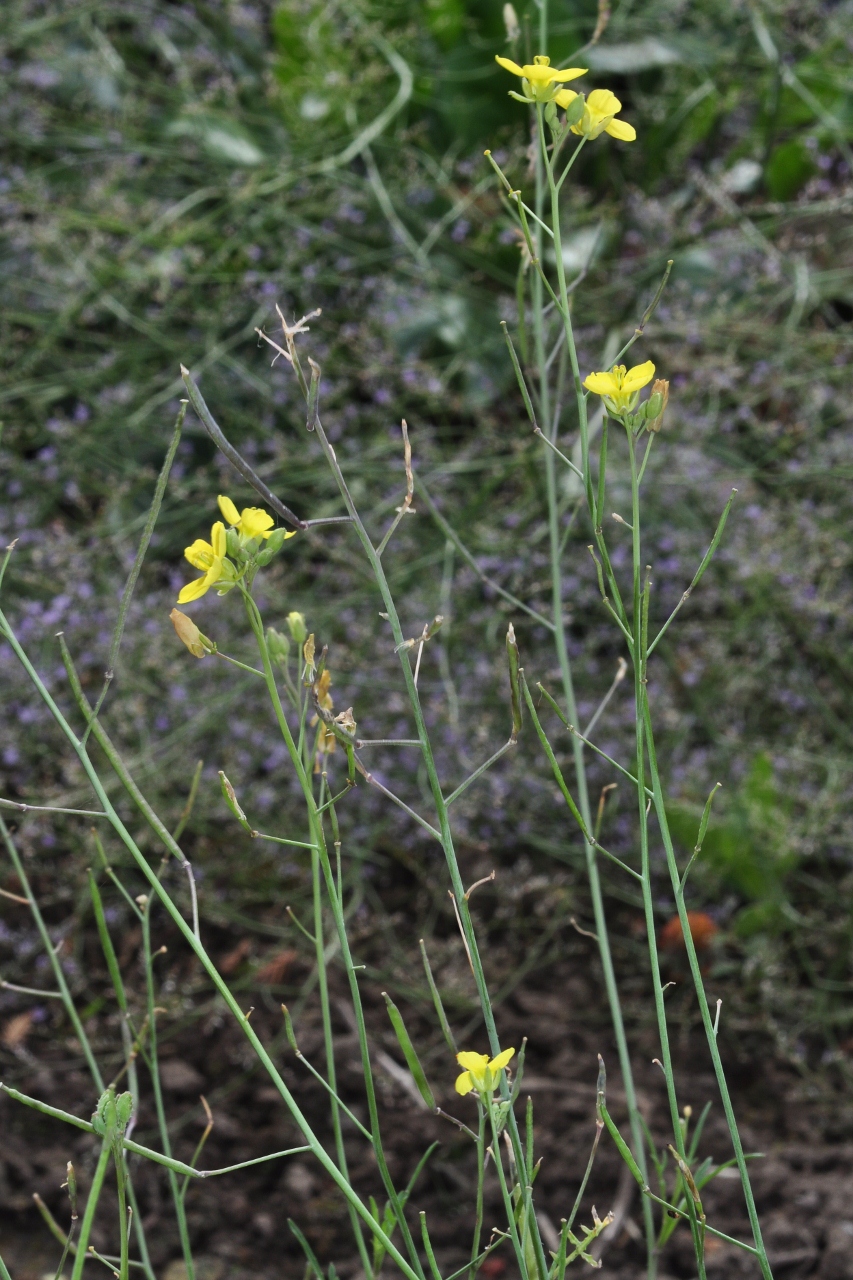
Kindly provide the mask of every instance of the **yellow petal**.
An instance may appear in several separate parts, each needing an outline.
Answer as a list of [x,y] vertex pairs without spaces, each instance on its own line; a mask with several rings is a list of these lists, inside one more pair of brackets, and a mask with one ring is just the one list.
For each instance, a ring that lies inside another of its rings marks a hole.
[[217,500],[220,511],[223,517],[228,524],[236,527],[239,523],[240,518],[236,507],[232,500],[228,497],[224,495],[219,495]]
[[505,1067],[515,1054],[514,1048],[510,1048],[498,1054],[489,1064],[489,1069],[496,1075],[498,1071]]
[[621,103],[611,91],[598,89],[592,91],[587,98],[587,105],[591,113],[599,119],[608,116],[615,116],[621,109]]
[[600,372],[591,374],[585,379],[583,384],[585,388],[595,394],[603,396],[616,394],[620,390],[617,381],[611,373]]
[[181,590],[178,597],[178,604],[184,604],[198,599],[206,593],[212,584],[208,580],[208,575],[205,576],[190,583],[185,585]]
[[518,64],[507,58],[496,55],[496,62],[502,67],[516,76],[523,77],[526,73]]
[[465,1071],[456,1078],[455,1085],[456,1092],[463,1096],[468,1094],[473,1091],[474,1087],[469,1071]]
[[273,518],[266,512],[258,508],[244,508],[240,516],[240,528],[242,533],[249,538],[260,536],[269,537],[274,524]]
[[288,540],[296,536],[297,531],[293,530],[285,534],[284,541]]
[[606,126],[605,131],[610,135],[618,139],[625,141],[632,141],[636,139],[636,131],[634,127],[626,122],[614,119]]
[[214,549],[210,544],[201,539],[197,539],[184,552],[185,557],[193,567],[204,571],[208,570],[214,558]]
[[575,68],[570,68],[560,71],[554,71],[552,74],[552,81],[563,83],[573,80],[583,75],[587,74],[587,69]]
[[566,89],[556,92],[554,100],[561,109],[566,109],[574,99],[579,95],[574,91]]
[[552,82],[558,74],[555,70],[546,65],[539,64],[535,65],[525,64],[522,69],[525,78],[532,83],[541,84],[548,84]]
[[468,1070],[481,1073],[486,1066],[488,1066],[489,1060],[488,1055],[467,1051],[457,1053],[457,1061],[459,1065]]
[[211,533],[211,544],[214,557],[220,560],[226,555],[226,532],[223,522],[217,522],[212,526]]
[[622,381],[622,392],[629,394],[639,390],[650,382],[655,372],[655,365],[650,360],[643,364],[634,367],[627,372]]

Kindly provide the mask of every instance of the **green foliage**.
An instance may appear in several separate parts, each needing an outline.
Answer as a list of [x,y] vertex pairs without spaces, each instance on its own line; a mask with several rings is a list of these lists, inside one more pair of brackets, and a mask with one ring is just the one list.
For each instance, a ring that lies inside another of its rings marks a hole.
[[[765,752],[755,756],[744,780],[725,809],[725,817],[711,816],[698,863],[690,877],[699,879],[705,894],[712,898],[727,890],[733,890],[745,903],[736,913],[734,928],[743,936],[778,928],[784,918],[783,907],[787,900],[787,883],[799,860],[790,844],[789,825],[792,805],[789,797],[780,792],[774,778],[772,761]],[[675,805],[669,811],[673,833],[685,850],[693,850],[698,826],[698,813],[691,808]]]
[[765,181],[769,195],[774,199],[783,201],[792,199],[801,189],[814,173],[816,168],[813,156],[809,150],[804,139],[797,137],[775,147],[768,159],[765,169]]

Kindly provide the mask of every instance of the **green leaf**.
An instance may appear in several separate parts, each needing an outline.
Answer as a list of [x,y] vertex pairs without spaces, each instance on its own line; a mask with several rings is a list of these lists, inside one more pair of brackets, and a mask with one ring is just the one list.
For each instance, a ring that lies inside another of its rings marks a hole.
[[424,1101],[431,1110],[436,1110],[436,1102],[399,1011],[387,993],[383,992],[389,1016],[410,1071]]
[[817,169],[812,156],[801,138],[794,138],[777,146],[770,155],[765,170],[765,182],[768,192],[773,199],[781,201],[788,201],[797,194]]
[[90,867],[89,872],[89,885],[99,937],[115,991],[118,1003],[123,1013],[127,1012],[127,1001],[116,954],[109,933],[103,909],[102,901],[95,877]]

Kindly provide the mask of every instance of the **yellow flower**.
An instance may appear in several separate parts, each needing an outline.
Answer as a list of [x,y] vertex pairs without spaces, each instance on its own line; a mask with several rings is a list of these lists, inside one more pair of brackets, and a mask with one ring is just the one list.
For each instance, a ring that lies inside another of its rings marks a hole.
[[591,373],[584,381],[585,389],[603,397],[608,408],[617,414],[632,410],[636,404],[640,389],[650,382],[655,372],[655,367],[651,360],[627,370],[624,365],[615,366],[610,372]]
[[[603,131],[622,141],[632,141],[636,139],[636,130],[629,124],[614,118],[621,109],[621,103],[610,90],[597,89],[592,91],[586,98],[583,117],[577,123],[571,126],[573,132],[590,140],[596,139]],[[556,104],[565,110],[578,95],[570,90],[561,90],[555,96]]]
[[456,1092],[464,1096],[475,1090],[481,1093],[490,1093],[497,1086],[501,1069],[505,1067],[514,1055],[514,1047],[503,1051],[490,1061],[488,1055],[471,1052],[462,1052],[457,1055],[457,1061],[465,1070],[457,1078],[455,1084]]
[[225,578],[233,582],[233,568],[225,558],[226,548],[226,534],[224,525],[219,521],[212,526],[210,543],[198,539],[190,546],[185,549],[185,557],[193,567],[203,571],[203,576],[186,585],[182,588],[178,598],[178,604],[186,603],[200,598],[213,586]]
[[575,79],[587,73],[586,69],[570,68],[563,70],[550,67],[550,58],[545,55],[535,55],[533,64],[527,64],[520,66],[512,60],[496,55],[496,60],[501,67],[522,79],[522,86],[527,99],[535,102],[546,103],[559,98],[555,86]]
[[[270,515],[261,509],[253,507],[245,508],[239,514],[235,505],[231,499],[223,495],[219,495],[217,500],[221,513],[228,524],[237,529],[243,537],[247,540],[257,537],[268,539],[273,531],[274,521]],[[296,531],[286,533],[284,541],[294,536]]]

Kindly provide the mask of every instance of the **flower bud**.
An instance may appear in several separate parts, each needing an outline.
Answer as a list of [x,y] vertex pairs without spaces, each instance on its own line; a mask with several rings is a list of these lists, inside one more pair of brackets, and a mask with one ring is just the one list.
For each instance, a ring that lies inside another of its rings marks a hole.
[[298,612],[294,611],[288,614],[286,621],[291,635],[294,641],[298,644],[304,644],[308,634],[304,615]]
[[73,1165],[69,1160],[66,1170],[66,1183],[63,1185],[67,1187],[70,1202],[72,1223],[77,1221],[77,1198],[78,1194],[76,1173]]
[[652,387],[652,393],[647,404],[647,427],[649,431],[657,433],[661,429],[664,413],[668,402],[669,386],[668,380],[656,379]]
[[286,662],[290,651],[290,643],[287,637],[272,627],[268,627],[266,635],[267,645],[269,653],[271,659],[282,664]]
[[241,546],[240,537],[238,531],[234,528],[229,528],[226,532],[226,545],[227,555],[236,561],[240,558]]
[[565,109],[565,125],[568,127],[578,124],[584,115],[585,107],[585,95],[579,92]]
[[117,1097],[116,1102],[116,1114],[119,1127],[122,1133],[126,1130],[132,1116],[133,1110],[133,1095],[129,1092],[124,1092]]
[[288,538],[288,533],[287,529],[283,527],[279,527],[272,532],[266,541],[266,549],[274,553],[278,552]]
[[258,564],[265,567],[271,560],[281,549],[284,543],[288,538],[293,536],[284,527],[280,527],[272,531],[267,539],[262,549],[256,558]]
[[191,653],[198,658],[203,658],[206,654],[216,652],[216,644],[202,634],[191,618],[174,607],[169,615],[178,637]]

